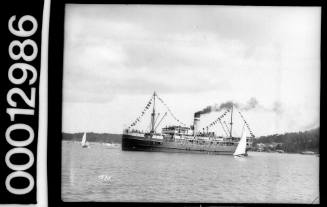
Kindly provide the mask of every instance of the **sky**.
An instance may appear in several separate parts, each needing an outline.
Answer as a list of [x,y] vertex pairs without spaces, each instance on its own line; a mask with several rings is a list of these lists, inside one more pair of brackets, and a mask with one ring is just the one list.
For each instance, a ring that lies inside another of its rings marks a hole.
[[[210,106],[218,106],[227,102],[234,102],[245,118],[255,136],[308,130],[319,126],[320,104],[320,45],[321,11],[320,7],[287,7],[231,6],[111,5],[89,5],[67,4],[65,10],[65,22],[63,96],[63,132],[77,132],[120,133],[140,115],[154,91],[166,103],[177,118],[189,126],[193,123],[194,113]],[[201,128],[206,126],[224,112],[219,110],[201,115]],[[235,136],[240,134],[243,123],[237,113],[233,113]],[[137,129],[146,130],[149,126],[149,111],[137,125]],[[168,115],[163,119],[162,126],[175,124],[173,118]],[[157,100],[157,107],[162,116],[168,110]],[[211,129],[219,134],[223,133],[222,128],[217,125]]]

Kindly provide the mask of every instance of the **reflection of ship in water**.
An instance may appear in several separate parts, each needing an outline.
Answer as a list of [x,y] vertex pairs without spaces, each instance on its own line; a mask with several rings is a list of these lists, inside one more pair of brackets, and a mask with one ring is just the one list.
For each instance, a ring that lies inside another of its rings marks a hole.
[[[201,113],[194,113],[194,123],[192,127],[187,127],[177,119],[163,100],[154,93],[141,115],[126,129],[124,129],[122,139],[122,150],[143,151],[154,151],[177,152],[207,153],[212,154],[228,154],[232,155],[235,151],[241,139],[232,135],[233,117],[233,110],[237,110],[233,105],[229,108],[213,122],[203,129],[199,129]],[[166,106],[168,111],[179,124],[162,128],[161,134],[155,131],[166,116],[167,112],[160,119],[156,112],[156,99]],[[150,107],[152,104],[151,125],[149,132],[144,132],[139,130],[133,129],[141,119],[145,113]],[[238,111],[244,123],[243,129],[246,125],[252,136],[246,138],[246,146],[245,155],[248,148],[252,147],[252,139],[254,136],[240,111]],[[226,136],[217,136],[214,132],[210,132],[209,129],[216,124],[220,124]],[[222,119],[230,112],[230,126],[224,125]]]

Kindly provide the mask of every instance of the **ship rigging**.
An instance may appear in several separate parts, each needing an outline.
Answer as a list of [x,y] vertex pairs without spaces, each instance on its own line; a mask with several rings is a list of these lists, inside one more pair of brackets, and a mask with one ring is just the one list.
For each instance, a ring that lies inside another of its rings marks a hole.
[[[157,129],[168,114],[172,117],[176,124],[183,127],[186,127],[186,124],[179,120],[175,115],[167,104],[158,96],[156,92],[154,92],[141,114],[141,115],[137,117],[135,121],[131,124],[129,126],[127,129],[128,130],[136,129],[135,128],[141,121],[143,117],[152,104],[152,110],[150,124],[150,133],[156,133],[156,129]],[[208,125],[202,128],[202,133],[199,129],[200,115],[196,113],[194,115],[194,123],[190,128],[194,128],[194,136],[207,132],[208,133],[211,128],[215,126],[219,123],[221,127],[223,133],[228,137],[233,137],[233,113],[236,109],[240,117],[248,130],[252,138],[255,137],[248,123],[245,119],[242,113],[231,104],[231,107],[224,110],[224,112]],[[160,114],[161,113],[157,113],[156,108],[156,99],[158,99],[165,107],[167,111],[163,115],[159,120]],[[229,126],[224,119],[230,112],[230,119]]]

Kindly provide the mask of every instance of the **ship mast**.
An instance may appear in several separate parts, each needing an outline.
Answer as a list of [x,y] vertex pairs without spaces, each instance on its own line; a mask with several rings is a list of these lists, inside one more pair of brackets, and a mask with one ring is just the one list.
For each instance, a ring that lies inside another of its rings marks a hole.
[[155,100],[156,94],[154,91],[153,98],[153,111],[151,115],[151,131],[149,132],[154,133],[155,131],[155,113],[156,115],[155,110]]
[[232,123],[233,113],[233,105],[232,103],[231,110],[231,116],[230,129],[230,136],[232,139],[232,129],[233,121]]

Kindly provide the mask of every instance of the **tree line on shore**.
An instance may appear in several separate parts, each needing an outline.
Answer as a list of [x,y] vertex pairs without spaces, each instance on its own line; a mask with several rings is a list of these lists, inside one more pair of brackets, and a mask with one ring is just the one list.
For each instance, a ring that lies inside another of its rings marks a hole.
[[266,136],[262,136],[258,138],[253,140],[253,146],[256,147],[259,143],[268,144],[275,143],[279,143],[277,148],[286,152],[295,153],[297,153],[305,151],[312,151],[318,153],[319,153],[319,141],[320,133],[319,128],[315,128],[317,129],[314,129],[302,132],[296,132],[281,134],[275,134]]
[[[112,143],[121,143],[122,135],[120,134],[101,133],[99,133],[87,132],[87,141],[89,142],[93,142]],[[62,140],[73,141],[81,141],[84,133],[62,133]]]

